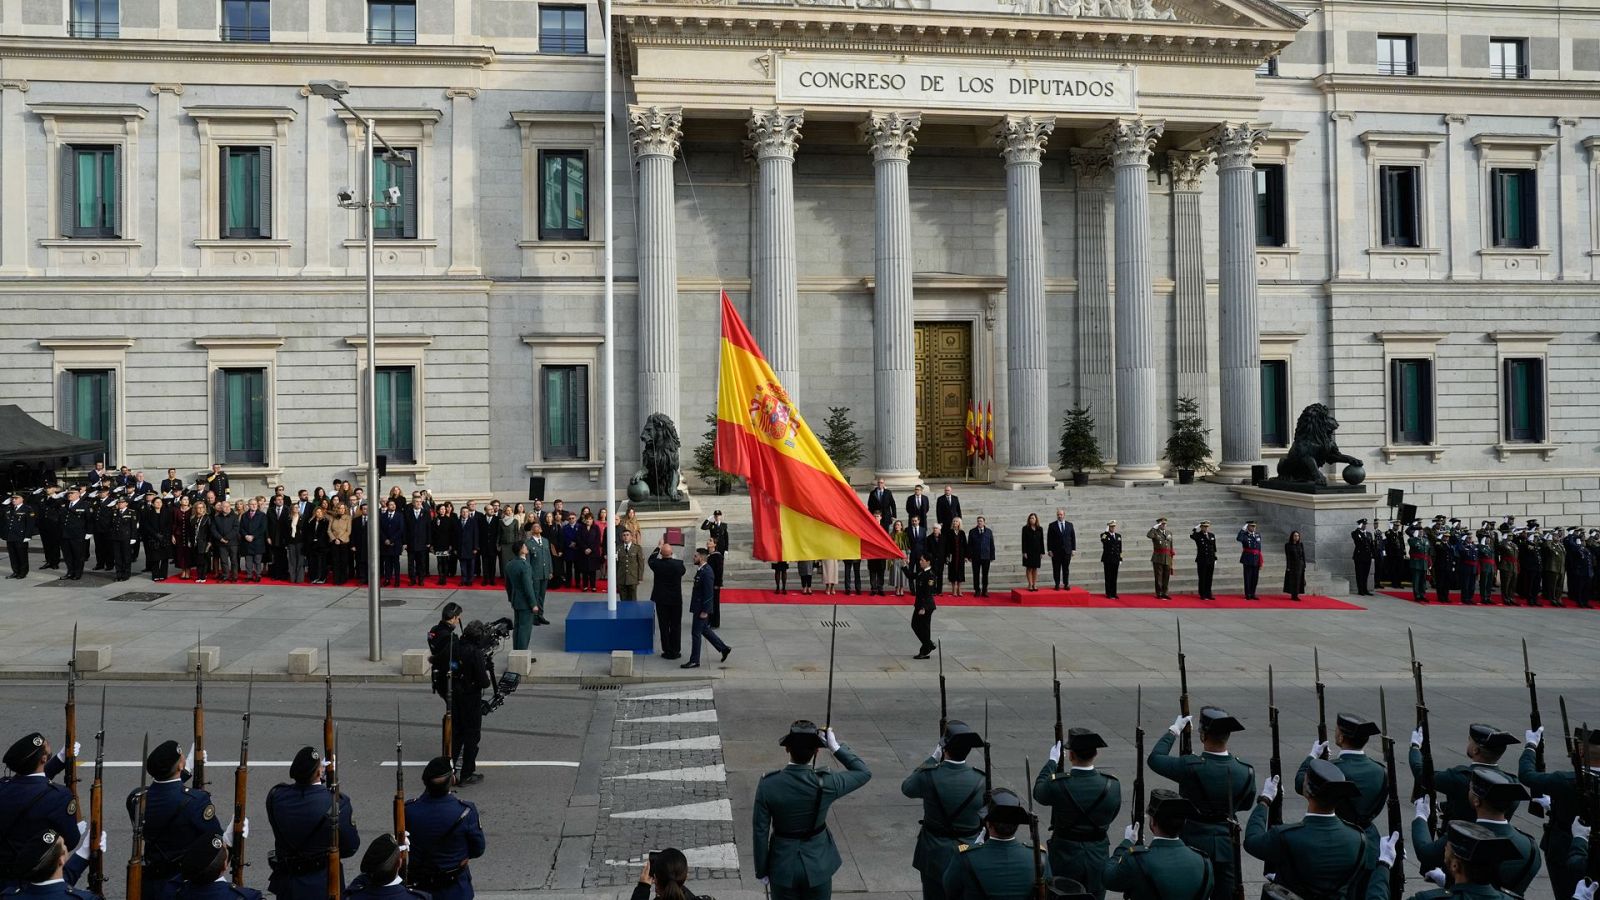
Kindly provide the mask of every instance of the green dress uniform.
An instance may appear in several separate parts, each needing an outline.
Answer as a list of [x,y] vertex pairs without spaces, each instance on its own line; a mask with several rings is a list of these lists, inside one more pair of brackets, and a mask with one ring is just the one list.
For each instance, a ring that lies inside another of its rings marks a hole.
[[[1238,873],[1234,868],[1230,823],[1236,812],[1250,809],[1257,793],[1253,768],[1230,754],[1209,752],[1176,757],[1170,755],[1176,736],[1170,730],[1158,740],[1148,756],[1147,763],[1151,770],[1176,782],[1180,796],[1196,804],[1198,815],[1187,820],[1182,833],[1183,842],[1211,859],[1214,874],[1212,897],[1216,900],[1231,900]],[[1201,730],[1243,730],[1237,721],[1219,709],[1207,707],[1201,710]]]
[[1065,876],[1077,881],[1097,899],[1105,896],[1102,878],[1109,845],[1107,830],[1118,816],[1121,806],[1121,785],[1115,777],[1093,768],[1071,767],[1063,772],[1058,762],[1051,760],[1040,770],[1033,786],[1033,800],[1051,808],[1051,835],[1047,843],[1051,871],[1057,876]]
[[1264,871],[1274,874],[1274,881],[1306,900],[1343,900],[1358,883],[1364,888],[1363,874],[1365,865],[1367,843],[1360,830],[1342,821],[1334,814],[1307,814],[1301,822],[1268,828],[1268,803],[1258,803],[1249,820],[1244,839],[1244,851],[1263,862]]
[[[983,806],[984,775],[965,762],[955,762],[930,756],[904,779],[901,786],[903,797],[923,800],[923,813],[913,858],[913,867],[921,874],[924,900],[936,900],[945,896],[943,884],[944,875],[960,844],[973,842],[982,831],[980,812]],[[981,746],[982,741],[963,722],[949,722],[942,745],[948,749],[956,741],[964,740]]]
[[1148,846],[1137,846],[1127,840],[1122,841],[1103,867],[1103,887],[1111,891],[1119,891],[1129,900],[1206,900],[1213,895],[1213,869],[1210,860],[1177,838],[1153,837]]
[[[1365,862],[1356,883],[1351,886],[1349,895],[1356,899],[1364,896],[1366,883],[1377,864],[1380,835],[1374,821],[1385,811],[1388,773],[1385,767],[1359,750],[1342,750],[1331,761],[1349,782],[1355,785],[1357,793],[1338,802],[1336,812],[1341,820],[1362,830],[1367,845]],[[1342,712],[1337,719],[1337,730],[1347,734],[1370,737],[1379,733],[1377,726],[1369,720]],[[1297,791],[1304,794],[1306,775],[1312,760],[1308,756],[1296,773],[1294,785]]]
[[1153,568],[1155,597],[1162,599],[1169,598],[1169,585],[1175,562],[1175,551],[1171,533],[1163,527],[1164,519],[1146,533],[1152,544],[1152,552],[1151,561]]
[[[1472,808],[1468,800],[1472,763],[1435,771],[1435,784],[1437,792],[1444,797],[1443,807],[1437,811],[1442,825],[1452,820],[1472,817]],[[1470,740],[1475,744],[1494,750],[1502,750],[1518,741],[1508,733],[1499,731],[1488,725],[1472,724],[1469,730]],[[1420,747],[1413,745],[1407,758],[1414,778],[1421,778],[1423,769]],[[1507,818],[1514,817],[1520,804],[1512,804]],[[1502,772],[1508,778],[1515,781],[1509,774]]]
[[1570,863],[1574,847],[1571,824],[1580,811],[1580,798],[1576,785],[1576,773],[1569,769],[1540,773],[1537,768],[1535,747],[1525,747],[1519,760],[1518,777],[1532,795],[1549,795],[1553,800],[1540,845],[1544,853],[1553,890],[1556,898],[1571,898],[1578,880],[1584,876],[1583,866]]
[[[866,784],[872,776],[866,764],[846,747],[840,746],[834,755],[847,769],[841,772],[817,771],[809,765],[791,764],[762,778],[757,787],[753,805],[753,855],[757,878],[768,878],[773,900],[827,900],[831,895],[831,877],[843,864],[826,824],[828,811],[834,802]],[[818,727],[806,721],[791,726],[791,732],[780,744],[806,740],[820,747]]]
[[1431,554],[1430,544],[1420,533],[1414,532],[1407,542],[1413,600],[1417,602],[1426,602],[1426,584],[1428,564]]
[[[1517,830],[1507,820],[1480,818],[1475,822],[1488,833],[1504,841],[1499,856],[1497,884],[1517,894],[1524,894],[1543,864],[1536,840]],[[1483,815],[1498,815],[1521,799],[1528,799],[1527,789],[1513,777],[1492,766],[1480,765],[1470,768],[1469,787],[1471,795],[1479,799]],[[1436,842],[1428,830],[1426,820],[1419,817],[1412,820],[1412,843],[1423,870],[1442,866],[1448,833]]]
[[[944,895],[951,900],[1031,900],[1035,895],[1034,849],[1019,837],[1012,839],[991,838],[976,846],[962,845],[951,861],[943,877]],[[1051,876],[1048,863],[1042,863],[1044,877],[1048,880]]]
[[[1471,864],[1480,863],[1490,865],[1505,859],[1515,852],[1506,838],[1490,831],[1480,824],[1457,820],[1447,827],[1445,839],[1457,857]],[[1446,888],[1428,890],[1412,895],[1410,900],[1522,900],[1521,896],[1488,884],[1458,882]],[[1383,860],[1368,883],[1366,900],[1401,900],[1390,896],[1390,875],[1393,864]]]

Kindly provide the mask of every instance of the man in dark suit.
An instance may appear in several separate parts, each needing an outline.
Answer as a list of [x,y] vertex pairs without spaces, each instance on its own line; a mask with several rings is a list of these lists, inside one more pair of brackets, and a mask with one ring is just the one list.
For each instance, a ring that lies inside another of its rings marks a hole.
[[1052,562],[1053,577],[1056,589],[1070,588],[1070,568],[1072,559],[1077,549],[1074,525],[1066,517],[1064,508],[1057,508],[1056,517],[1047,530],[1046,539],[1046,548]]
[[156,487],[146,479],[144,473],[141,471],[135,474],[131,483],[133,490],[132,495],[137,498],[143,498],[146,494],[156,493]]
[[962,517],[960,502],[950,486],[946,485],[936,503],[935,513],[936,521],[943,531],[949,532],[953,520]]
[[431,523],[429,515],[420,496],[414,496],[403,517],[404,543],[407,554],[409,580],[412,586],[422,585],[427,573],[426,561],[431,548]]
[[709,563],[709,551],[704,547],[697,547],[693,553],[696,567],[690,606],[690,614],[692,619],[690,659],[679,668],[698,668],[702,637],[721,653],[721,660],[725,661],[731,653],[731,647],[724,642],[710,626],[710,616],[714,600],[715,584],[714,573]]
[[915,517],[907,520],[908,550],[909,559],[914,561],[926,552],[928,541],[928,530],[925,522]]
[[267,532],[268,576],[278,580],[287,580],[287,558],[285,538],[290,507],[282,486],[278,486],[275,490],[273,498],[266,509]]
[[184,487],[183,480],[177,476],[176,469],[170,468],[167,471],[167,477],[160,483],[160,492],[164,495],[175,495],[183,490]]
[[884,479],[878,477],[874,489],[869,493],[867,502],[868,510],[876,516],[882,526],[887,531],[891,529],[897,509],[893,494],[885,487]]
[[1351,532],[1358,595],[1365,596],[1372,594],[1368,589],[1368,578],[1374,561],[1382,558],[1382,544],[1369,528],[1368,519],[1362,518],[1357,521],[1357,528]]
[[682,561],[674,558],[672,547],[664,538],[647,562],[654,576],[650,600],[655,604],[662,645],[662,658],[672,661],[681,657],[681,625],[682,605],[681,582],[686,570]]
[[920,520],[924,527],[930,527],[930,505],[928,497],[924,494],[924,487],[921,483],[914,487],[913,494],[907,497],[905,503],[905,508],[908,524],[913,517]]
[[474,501],[468,500],[464,506],[460,518],[460,573],[463,587],[471,587],[474,578],[479,574],[480,549],[486,524],[484,517],[476,510]]
[[967,534],[967,555],[973,566],[973,578],[974,596],[987,597],[989,585],[989,570],[996,553],[992,530],[987,528],[985,517],[978,516],[973,530]]
[[386,501],[378,526],[380,534],[380,578],[387,584],[394,587],[399,587],[399,557],[405,542],[405,526],[393,500]]

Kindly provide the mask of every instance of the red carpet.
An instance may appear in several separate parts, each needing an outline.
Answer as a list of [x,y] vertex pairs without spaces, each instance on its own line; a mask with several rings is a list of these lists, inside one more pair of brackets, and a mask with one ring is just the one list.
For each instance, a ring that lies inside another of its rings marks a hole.
[[[440,585],[437,576],[429,576],[422,585],[412,586],[406,576],[401,575],[399,588],[387,585],[383,586],[383,591],[408,590],[444,590],[497,591],[503,594],[505,590],[503,579],[498,579],[494,585],[488,585],[477,579],[470,587],[463,587],[459,577],[448,577],[445,584]],[[366,587],[354,579],[336,585],[331,581],[318,585],[303,582],[295,583],[269,578],[264,578],[258,583],[263,586],[351,590]],[[249,586],[254,582],[229,583],[217,578],[210,578],[205,586],[215,585],[236,587]],[[554,593],[579,593],[575,588],[564,587],[550,591]],[[597,582],[599,595],[605,594],[606,581],[602,579]],[[195,584],[192,580],[186,582],[172,575],[166,582]]]
[[[1158,599],[1152,595],[1124,594],[1115,600],[1080,589],[1061,591],[1042,589],[1036,592],[1022,591],[996,592],[986,598],[974,597],[969,594],[958,597],[947,594],[939,595],[937,602],[940,607],[1014,607],[1143,609],[1148,608],[1191,610],[1209,609],[1244,610],[1364,610],[1361,606],[1321,595],[1303,595],[1299,602],[1291,601],[1287,595],[1263,595],[1259,600],[1249,601],[1241,595],[1218,595],[1216,600],[1203,600],[1193,595],[1178,595],[1171,599]],[[736,604],[876,606],[911,606],[912,596],[826,595],[818,591],[806,597],[795,590],[780,596],[773,591],[725,587],[720,595],[724,603]]]
[[[1530,608],[1553,609],[1563,609],[1585,611],[1567,598],[1565,607],[1556,607],[1539,600],[1529,605],[1524,605],[1519,599],[1513,607],[1504,606],[1500,601],[1499,595],[1495,594],[1492,600],[1486,603],[1479,597],[1474,596],[1474,605],[1491,607],[1497,609],[1523,609]],[[1386,589],[1378,591],[1381,594],[1410,602],[1417,603],[1409,590]],[[1444,606],[1437,601],[1437,593],[1430,589],[1426,595],[1428,601],[1417,605]],[[1460,593],[1452,593],[1449,606],[1462,606]]]

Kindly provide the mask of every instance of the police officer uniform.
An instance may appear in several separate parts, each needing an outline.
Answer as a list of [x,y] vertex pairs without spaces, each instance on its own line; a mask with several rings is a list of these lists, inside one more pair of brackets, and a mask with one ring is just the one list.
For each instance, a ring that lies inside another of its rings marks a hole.
[[[1349,896],[1360,899],[1364,894],[1367,879],[1377,864],[1380,835],[1375,824],[1376,818],[1385,811],[1389,773],[1383,764],[1369,757],[1363,749],[1343,749],[1335,746],[1328,749],[1332,752],[1331,763],[1342,772],[1346,781],[1354,786],[1354,792],[1336,801],[1336,813],[1341,820],[1361,830],[1366,843],[1366,853],[1361,873],[1350,887]],[[1351,713],[1338,713],[1336,729],[1348,742],[1364,747],[1366,741],[1381,732],[1376,723]],[[1314,757],[1308,755],[1295,775],[1295,789],[1304,795],[1307,775]]]
[[236,887],[227,879],[230,853],[223,835],[200,836],[186,851],[181,862],[181,880],[176,889],[175,900],[262,900],[262,891],[247,887]]
[[[1507,839],[1476,823],[1456,820],[1449,825],[1444,839],[1451,853],[1458,859],[1473,867],[1491,866],[1514,854],[1515,850]],[[1521,900],[1520,896],[1485,882],[1455,883],[1446,888],[1426,890],[1413,895],[1409,900]],[[1383,859],[1369,883],[1366,900],[1401,900],[1390,896],[1389,874],[1393,863]]]
[[1196,546],[1196,556],[1195,561],[1199,584],[1198,594],[1201,599],[1215,600],[1212,587],[1217,553],[1216,535],[1210,529],[1210,521],[1202,521],[1192,530],[1191,537]]
[[400,870],[400,848],[393,836],[387,833],[381,833],[369,843],[361,862],[361,874],[351,882],[344,895],[344,900],[431,900],[430,895],[406,885]]
[[119,498],[110,521],[110,531],[115,569],[115,581],[126,581],[130,576],[131,566],[137,551],[139,539],[139,519],[137,513],[129,507],[128,502],[125,498]]
[[[185,851],[198,837],[222,834],[211,796],[203,789],[186,787],[187,771],[172,773],[183,757],[176,741],[168,740],[151,751],[145,762],[146,770],[155,781],[144,789],[144,825],[145,853],[143,867],[143,895],[146,900],[171,900],[177,885],[176,880]],[[131,821],[138,822],[140,789],[136,789],[127,796],[126,806]]]
[[[1213,900],[1231,900],[1234,884],[1239,875],[1233,864],[1230,824],[1236,812],[1251,809],[1256,793],[1255,777],[1252,767],[1225,751],[1173,756],[1169,755],[1181,729],[1181,718],[1155,744],[1146,761],[1151,770],[1176,782],[1181,796],[1193,802],[1197,812],[1187,819],[1182,836],[1185,843],[1208,857],[1213,864]],[[1201,736],[1223,737],[1245,729],[1240,722],[1220,708],[1207,706],[1200,709],[1199,730]]]
[[[1103,885],[1107,890],[1118,891],[1131,900],[1206,900],[1213,895],[1214,874],[1211,861],[1178,838],[1152,835],[1148,846],[1137,845],[1131,837],[1125,837],[1104,864]],[[1174,833],[1182,829],[1184,822],[1199,813],[1194,804],[1171,790],[1159,788],[1151,791],[1148,802],[1150,820],[1162,823],[1162,830]]]
[[69,490],[67,501],[63,503],[61,525],[63,560],[65,564],[65,572],[62,579],[80,581],[88,552],[88,544],[93,522],[93,510],[91,501],[81,494],[74,501]]
[[0,897],[33,900],[103,900],[98,894],[71,887],[73,862],[82,863],[82,857],[69,854],[63,878],[52,878],[62,836],[50,827],[32,829],[21,842],[18,848],[21,854],[18,864],[24,872],[36,879],[40,871],[47,872],[45,880],[17,882],[0,891]]
[[47,570],[59,569],[62,560],[61,545],[62,508],[66,499],[58,485],[51,483],[35,492],[34,502],[38,510],[38,528],[44,556],[44,563],[41,568]]
[[[1298,823],[1268,827],[1270,798],[1262,795],[1250,817],[1243,842],[1243,850],[1263,862],[1264,871],[1273,875],[1273,882],[1305,900],[1330,900],[1347,896],[1346,890],[1360,881],[1365,864],[1367,843],[1360,830],[1340,820],[1333,812],[1310,812]],[[1305,795],[1325,808],[1357,798],[1360,790],[1346,778],[1340,768],[1327,760],[1311,759],[1302,768]]]
[[1243,568],[1244,596],[1247,600],[1257,600],[1256,591],[1260,573],[1264,563],[1262,535],[1258,532],[1250,529],[1256,522],[1247,522],[1245,527],[1241,529],[1236,537],[1237,542],[1242,546],[1240,561]]
[[1051,878],[1048,862],[1038,857],[1040,851],[1022,840],[1021,828],[1035,821],[1019,796],[1009,789],[1000,788],[993,791],[981,813],[984,823],[1018,826],[1012,837],[1003,838],[989,832],[982,844],[959,846],[944,875],[945,896],[952,900],[1028,900],[1036,896],[1037,877]]
[[10,560],[12,572],[9,578],[16,579],[25,578],[29,571],[29,542],[37,531],[37,514],[33,507],[27,504],[21,494],[15,494],[7,503],[0,519],[0,534],[5,540]]
[[[325,900],[328,889],[328,856],[332,838],[329,819],[333,804],[333,792],[325,783],[315,780],[322,769],[322,755],[312,747],[303,747],[296,754],[290,768],[291,782],[276,785],[268,792],[265,802],[268,820],[274,839],[274,849],[268,860],[271,871],[268,888],[279,900]],[[360,847],[360,836],[353,819],[353,809],[349,796],[339,795],[338,848],[341,860],[353,856]]]
[[[23,886],[24,878],[37,862],[39,857],[29,858],[36,838],[45,830],[64,836],[74,844],[78,841],[77,807],[68,788],[50,780],[66,767],[59,757],[48,758],[42,772],[38,772],[40,759],[49,749],[44,737],[36,731],[11,744],[4,756],[4,766],[14,774],[0,781],[0,889]],[[87,863],[79,857],[71,856],[67,865],[67,882],[76,882]]]
[[449,758],[435,757],[424,769],[423,778],[429,787],[423,794],[406,802],[406,821],[412,847],[409,862],[410,881],[419,889],[430,893],[435,900],[471,900],[475,895],[468,861],[481,857],[487,848],[476,805],[462,799],[447,790],[452,767]]
[[1366,596],[1372,593],[1368,588],[1368,581],[1374,562],[1378,562],[1381,573],[1382,546],[1376,536],[1368,529],[1369,521],[1364,518],[1357,521],[1357,528],[1351,532],[1357,589],[1358,595]]
[[1122,535],[1115,530],[1118,523],[1114,520],[1107,523],[1107,529],[1100,534],[1102,549],[1101,560],[1104,568],[1105,586],[1105,596],[1109,599],[1117,599],[1117,580],[1122,554]]
[[944,898],[943,876],[960,843],[974,843],[982,829],[981,813],[985,780],[984,775],[967,763],[968,754],[983,745],[983,738],[964,722],[953,720],[947,723],[946,730],[934,752],[905,778],[900,788],[904,797],[923,800],[923,812],[912,864],[921,875],[924,900]]
[[[1073,764],[1063,767],[1060,755],[1064,749],[1058,746],[1038,774],[1032,789],[1034,800],[1051,808],[1050,836],[1048,842],[1050,870],[1056,875],[1069,877],[1077,881],[1095,898],[1104,898],[1102,878],[1109,846],[1107,831],[1118,815],[1121,805],[1121,785],[1115,777],[1091,766]],[[1073,728],[1068,731],[1065,752],[1072,754],[1069,763],[1093,760],[1099,748],[1108,746],[1099,735],[1085,728]]]
[[826,825],[828,810],[835,801],[865,785],[872,776],[865,762],[835,739],[831,744],[814,723],[799,719],[778,744],[802,752],[828,746],[846,770],[841,772],[819,771],[808,765],[792,762],[780,770],[768,773],[758,782],[753,805],[753,856],[757,879],[768,879],[773,900],[827,900],[831,895],[831,879],[842,863],[832,836]]
[[[1564,766],[1552,771],[1540,772],[1537,767],[1536,748],[1543,735],[1541,729],[1526,735],[1529,739],[1519,759],[1518,780],[1533,794],[1551,796],[1551,805],[1540,846],[1546,858],[1551,883],[1556,897],[1571,897],[1578,881],[1584,874],[1582,867],[1572,864],[1569,858],[1573,851],[1573,821],[1581,812],[1582,798],[1577,787],[1577,773],[1570,767]],[[1584,750],[1590,755],[1600,753],[1600,730],[1589,731],[1584,741]],[[1589,770],[1593,777],[1600,777],[1597,767],[1591,764]]]
[[1151,561],[1153,569],[1155,596],[1159,599],[1170,599],[1169,590],[1170,579],[1174,568],[1175,558],[1172,535],[1165,527],[1167,519],[1163,517],[1158,519],[1155,525],[1147,533],[1147,538],[1152,542],[1152,554]]
[[[1444,805],[1438,812],[1441,821],[1471,817],[1471,808],[1467,796],[1473,762],[1435,772],[1436,791],[1444,797]],[[1475,749],[1478,755],[1498,759],[1505,749],[1518,741],[1510,734],[1481,723],[1469,727],[1469,750]],[[1409,761],[1414,778],[1421,778],[1422,766],[1420,742],[1414,739],[1409,754]],[[1514,803],[1509,814],[1514,816],[1517,808]],[[1474,759],[1474,755],[1469,751],[1469,759]]]
[[[1475,822],[1495,835],[1508,839],[1511,850],[1499,862],[1498,886],[1517,894],[1525,894],[1541,867],[1543,859],[1535,839],[1512,826],[1509,821],[1480,817]],[[1495,767],[1479,765],[1471,767],[1469,791],[1482,802],[1486,801],[1498,809],[1528,798],[1527,789],[1515,779]],[[1443,866],[1445,839],[1434,840],[1428,831],[1426,816],[1419,816],[1412,819],[1412,845],[1423,870]]]
[[1391,520],[1383,538],[1383,564],[1382,569],[1387,571],[1387,579],[1392,588],[1404,588],[1409,576],[1407,558],[1407,538],[1403,525],[1397,520]]

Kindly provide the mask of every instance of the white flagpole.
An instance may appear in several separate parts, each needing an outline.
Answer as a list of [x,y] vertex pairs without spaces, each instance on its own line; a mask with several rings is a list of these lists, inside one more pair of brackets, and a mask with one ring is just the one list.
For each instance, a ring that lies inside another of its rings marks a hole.
[[[604,244],[604,341],[602,346],[604,426],[603,480],[609,532],[619,527],[616,496],[616,423],[615,400],[616,375],[615,356],[613,168],[613,145],[614,107],[612,81],[613,62],[609,2],[600,0],[604,42],[604,62],[603,199],[605,237]],[[613,545],[605,549],[608,611],[615,616],[618,607],[616,536],[613,532],[602,537]]]

